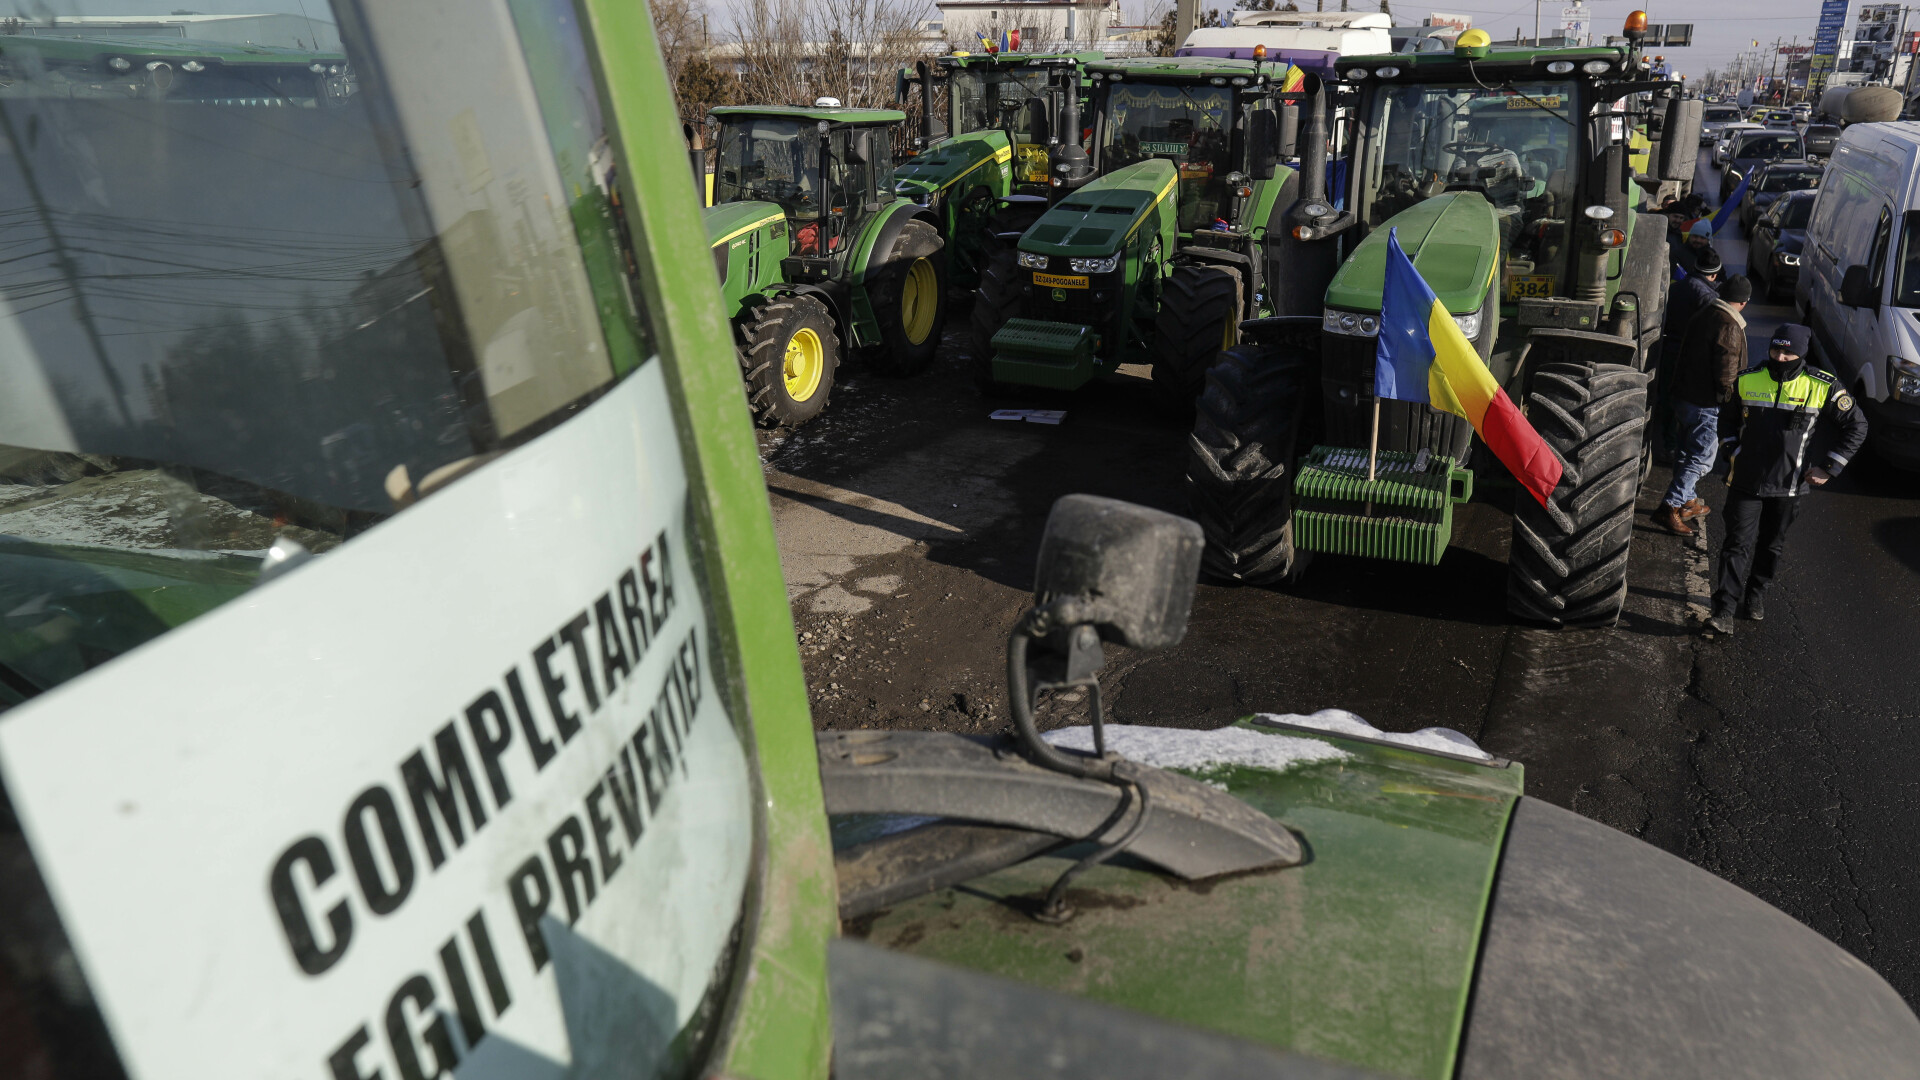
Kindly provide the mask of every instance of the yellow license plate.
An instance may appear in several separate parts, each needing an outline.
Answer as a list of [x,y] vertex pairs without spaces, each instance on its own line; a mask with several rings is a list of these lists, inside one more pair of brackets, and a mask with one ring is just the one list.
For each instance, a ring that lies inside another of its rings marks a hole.
[[1033,276],[1034,283],[1040,286],[1057,288],[1086,289],[1090,288],[1090,278],[1086,276],[1068,275],[1058,275],[1036,272]]
[[1553,275],[1527,275],[1513,277],[1508,285],[1507,299],[1540,298],[1554,296],[1556,279]]

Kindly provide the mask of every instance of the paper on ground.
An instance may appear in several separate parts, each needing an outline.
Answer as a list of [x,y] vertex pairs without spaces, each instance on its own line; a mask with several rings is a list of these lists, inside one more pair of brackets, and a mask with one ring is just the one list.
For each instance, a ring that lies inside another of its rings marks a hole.
[[1343,735],[1408,746],[1413,748],[1482,759],[1492,759],[1490,755],[1464,734],[1449,728],[1431,727],[1412,733],[1394,733],[1382,731],[1351,712],[1339,709],[1324,709],[1311,714],[1259,714],[1255,720],[1266,720]]
[[1028,422],[1057,425],[1063,421],[1066,410],[1030,409],[1013,408],[996,410],[989,415],[992,420],[1024,420]]

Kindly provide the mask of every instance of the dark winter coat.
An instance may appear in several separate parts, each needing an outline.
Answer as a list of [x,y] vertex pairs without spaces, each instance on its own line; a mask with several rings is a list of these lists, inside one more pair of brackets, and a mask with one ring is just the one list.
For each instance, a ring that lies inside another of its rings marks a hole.
[[1681,342],[1675,377],[1674,395],[1677,399],[1699,407],[1716,407],[1732,400],[1739,375],[1748,365],[1745,320],[1741,314],[1718,299],[1717,295],[1688,320]]
[[1692,275],[1672,285],[1669,296],[1663,336],[1675,349],[1679,348],[1693,316],[1718,299],[1719,295],[1714,285],[1699,275]]

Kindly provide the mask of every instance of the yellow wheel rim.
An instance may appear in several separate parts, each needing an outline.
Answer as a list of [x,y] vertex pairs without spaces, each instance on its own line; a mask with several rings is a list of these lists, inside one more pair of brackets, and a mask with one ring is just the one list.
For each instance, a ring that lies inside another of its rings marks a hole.
[[817,333],[810,328],[802,327],[793,334],[786,345],[783,362],[784,385],[790,397],[797,402],[807,402],[817,391],[824,375],[824,347]]
[[937,273],[929,259],[921,257],[911,265],[904,281],[901,298],[901,323],[908,342],[914,345],[922,344],[932,332],[939,302]]
[[1221,348],[1225,350],[1233,347],[1235,343],[1235,334],[1237,327],[1236,320],[1230,316],[1223,323],[1223,336]]

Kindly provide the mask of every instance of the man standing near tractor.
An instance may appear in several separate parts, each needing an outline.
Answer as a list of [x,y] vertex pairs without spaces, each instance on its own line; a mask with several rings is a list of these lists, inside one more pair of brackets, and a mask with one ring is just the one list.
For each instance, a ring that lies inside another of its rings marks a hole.
[[[1716,296],[1686,321],[1672,368],[1673,381],[1672,402],[1679,433],[1673,477],[1656,520],[1669,531],[1681,535],[1694,534],[1687,521],[1708,515],[1708,508],[1695,492],[1696,483],[1710,472],[1715,462],[1720,405],[1732,399],[1746,356],[1746,322],[1742,313],[1751,296],[1751,283],[1743,276],[1734,276],[1721,286]],[[1681,286],[1696,285],[1701,275],[1682,281]]]
[[[1812,332],[1802,324],[1785,324],[1774,332],[1767,362],[1742,374],[1737,381],[1737,410],[1728,408],[1720,424],[1732,447],[1726,509],[1726,533],[1711,614],[1702,631],[1709,636],[1732,634],[1734,614],[1756,622],[1764,618],[1763,594],[1777,572],[1787,533],[1800,510],[1800,497],[1836,476],[1866,441],[1868,420],[1847,391],[1834,385],[1833,375],[1807,366],[1804,359]],[[1821,464],[1806,465],[1810,457]]]

